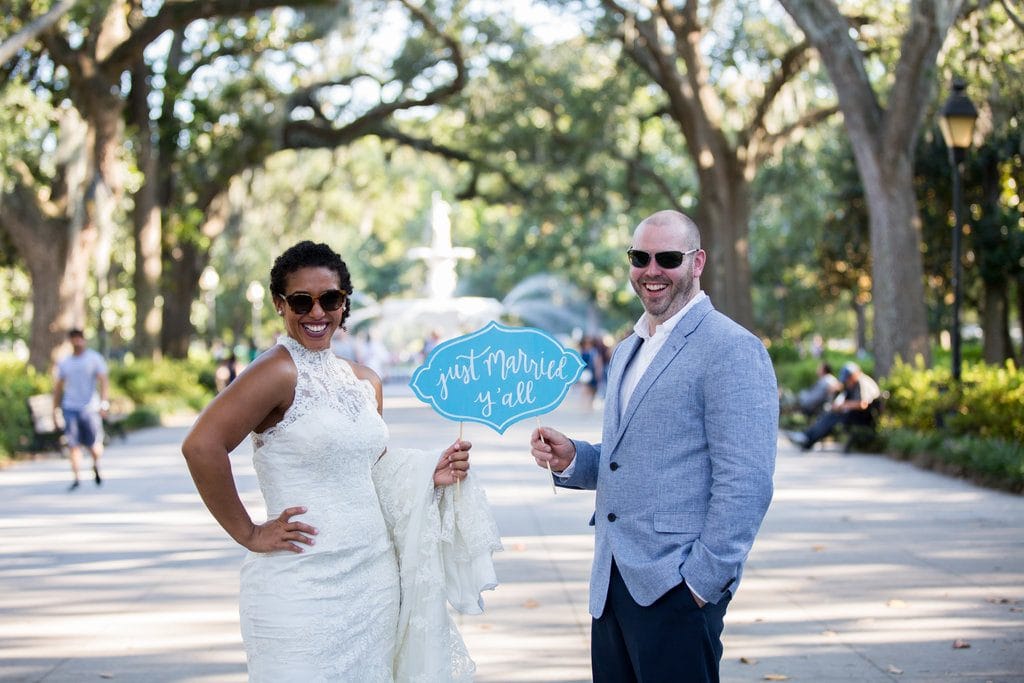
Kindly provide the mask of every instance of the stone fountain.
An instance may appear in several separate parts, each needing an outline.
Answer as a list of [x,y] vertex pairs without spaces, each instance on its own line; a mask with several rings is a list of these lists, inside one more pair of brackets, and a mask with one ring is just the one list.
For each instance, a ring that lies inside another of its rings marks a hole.
[[386,348],[390,358],[388,374],[406,375],[421,362],[424,346],[476,330],[492,320],[514,318],[516,322],[538,327],[552,334],[572,336],[573,332],[589,332],[599,327],[599,316],[596,309],[580,290],[559,277],[551,275],[531,276],[516,286],[502,301],[485,297],[455,296],[458,282],[456,264],[461,259],[471,259],[476,255],[474,249],[452,246],[450,206],[437,191],[432,196],[429,246],[415,247],[407,252],[408,258],[425,261],[428,269],[424,291],[419,298],[389,298],[379,302],[361,298],[354,303],[361,304],[350,316],[347,327],[358,334],[368,335],[371,344]]

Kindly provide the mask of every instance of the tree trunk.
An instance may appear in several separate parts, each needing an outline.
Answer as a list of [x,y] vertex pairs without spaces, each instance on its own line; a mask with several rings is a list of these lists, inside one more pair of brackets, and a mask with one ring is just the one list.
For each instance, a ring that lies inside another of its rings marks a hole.
[[701,199],[696,220],[702,236],[702,245],[709,256],[700,285],[711,296],[716,307],[747,329],[754,330],[754,320],[751,287],[752,276],[748,250],[750,213],[749,186],[742,172],[733,164],[718,159],[718,163],[701,173]]
[[984,300],[982,310],[983,358],[986,363],[1001,365],[1008,359],[1013,357],[1009,334],[1008,309],[1006,282],[1001,285],[984,281]]
[[867,350],[868,346],[866,311],[866,306],[859,301],[855,296],[851,303],[855,316],[855,339],[857,351]]
[[177,244],[165,257],[165,263],[169,266],[165,271],[162,288],[164,299],[160,337],[163,354],[171,358],[186,359],[194,330],[191,318],[192,304],[198,292],[198,280],[205,264],[201,264],[201,250],[192,242]]
[[96,231],[94,227],[77,229],[64,225],[58,225],[49,233],[57,239],[50,239],[40,230],[35,244],[19,250],[28,268],[32,283],[32,315],[29,364],[41,372],[47,371],[58,358],[68,330],[75,328],[86,329],[85,292]]
[[82,228],[84,265],[80,267],[75,285],[82,298],[82,308],[84,312],[90,262],[94,265],[100,304],[94,322],[100,347],[106,353],[108,344],[102,318],[102,309],[109,270],[111,245],[116,227],[115,215],[123,199],[124,167],[120,157],[123,140],[122,101],[92,83],[95,89],[89,96],[77,98],[87,108],[85,115],[93,135],[92,148],[94,173],[84,199],[85,224]]
[[162,270],[161,246],[162,232],[160,210],[156,203],[155,184],[155,172],[147,168],[146,179],[136,194],[133,214],[135,258],[135,270],[133,274],[133,283],[135,304],[134,349],[136,356],[142,358],[160,358],[160,333],[162,321],[162,305],[163,299],[160,295],[160,285]]
[[1000,155],[991,149],[982,149],[973,167],[981,193],[980,206],[980,216],[971,221],[970,237],[975,258],[974,268],[970,271],[980,278],[982,286],[982,299],[980,309],[981,325],[983,336],[983,359],[988,363],[1001,365],[1014,355],[1009,335],[1009,300],[1010,272],[1013,265],[1010,241],[1003,233],[1004,225],[1013,219],[1005,214],[1002,203],[1003,179]]
[[148,88],[148,67],[140,61],[133,70],[133,86],[131,96],[132,115],[139,132],[136,136],[138,165],[144,176],[143,182],[135,194],[132,218],[135,253],[135,267],[133,275],[133,284],[135,304],[134,338],[133,349],[138,358],[158,358],[160,354],[161,301],[160,297],[162,223],[157,188],[161,181],[158,175],[156,152],[154,147],[152,126],[149,119]]
[[109,355],[110,345],[109,333],[106,328],[103,311],[108,298],[112,247],[116,225],[114,219],[120,201],[105,183],[98,183],[102,197],[94,200],[95,212],[95,240],[92,250],[92,260],[96,299],[99,303],[95,315],[96,344],[100,352],[105,356]]
[[55,360],[64,341],[68,329],[86,327],[85,293],[97,228],[92,221],[97,207],[89,201],[96,195],[95,158],[96,130],[80,118],[77,111],[69,108],[61,119],[57,153],[58,169],[51,185],[52,200],[42,200],[38,182],[24,166],[15,165],[19,172],[12,190],[0,199],[0,221],[10,236],[12,243],[26,265],[31,279],[33,308],[29,346],[29,364],[45,373]]
[[37,261],[28,268],[32,284],[32,306],[33,314],[31,319],[29,353],[28,363],[36,370],[45,374],[57,359],[66,331],[73,326],[66,315],[61,314],[67,311],[61,307],[60,287],[51,287],[35,286],[35,283],[60,282],[62,277],[62,261],[56,258]]
[[199,277],[209,263],[210,247],[228,226],[230,222],[239,220],[234,208],[233,193],[237,194],[241,184],[229,182],[227,186],[219,190],[207,204],[203,222],[199,232],[207,246],[203,249],[194,241],[180,242],[164,255],[164,262],[170,264],[163,282],[164,302],[163,328],[161,332],[161,347],[166,355],[176,358],[186,358],[190,341],[194,334],[194,327],[191,320],[191,308],[199,293]]
[[923,264],[920,248],[920,221],[913,184],[912,156],[909,151],[889,150],[889,154],[882,155],[863,142],[853,145],[870,210],[869,220],[872,251],[872,297],[874,314],[873,331],[873,350],[876,360],[876,375],[886,376],[897,358],[912,363],[919,355],[928,364],[931,359],[924,299]]

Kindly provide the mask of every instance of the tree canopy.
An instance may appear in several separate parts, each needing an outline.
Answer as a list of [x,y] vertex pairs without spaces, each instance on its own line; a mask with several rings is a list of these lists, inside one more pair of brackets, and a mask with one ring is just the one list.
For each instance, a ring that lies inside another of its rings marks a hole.
[[[1021,217],[1021,22],[1011,3],[952,0],[840,3],[827,0],[548,3],[547,17],[575,29],[546,34],[499,2],[380,0],[367,2],[242,0],[58,2],[13,0],[0,40],[0,297],[0,337],[28,339],[33,365],[46,368],[67,327],[89,325],[110,348],[184,357],[196,336],[239,339],[254,333],[244,292],[251,281],[264,279],[271,257],[290,241],[308,236],[329,241],[347,255],[365,294],[377,299],[415,291],[424,271],[406,252],[423,241],[431,194],[440,191],[452,204],[455,242],[476,249],[474,261],[459,264],[462,293],[503,298],[528,276],[555,274],[574,284],[602,317],[587,323],[617,333],[639,314],[623,254],[634,224],[654,210],[674,207],[696,217],[712,262],[703,283],[719,307],[769,340],[795,343],[813,331],[848,337],[875,354],[883,374],[895,358],[924,354],[948,325],[950,167],[933,121],[953,74],[963,76],[982,113],[977,148],[964,168],[970,205],[965,260],[968,307],[985,332],[986,358],[993,362],[1016,354],[1012,339],[1024,314],[1024,224]],[[203,290],[199,278],[210,266],[219,276],[214,290]]]

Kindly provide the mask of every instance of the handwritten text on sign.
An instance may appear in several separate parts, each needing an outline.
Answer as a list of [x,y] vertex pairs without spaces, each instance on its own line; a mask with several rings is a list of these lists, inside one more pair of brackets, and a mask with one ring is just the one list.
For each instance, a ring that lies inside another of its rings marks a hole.
[[564,348],[553,338],[541,331],[531,328],[512,328],[492,322],[475,332],[440,344],[414,373],[410,384],[419,399],[430,404],[440,414],[453,420],[481,422],[501,433],[512,424],[526,417],[549,412],[559,405],[584,368],[584,363],[577,352]]

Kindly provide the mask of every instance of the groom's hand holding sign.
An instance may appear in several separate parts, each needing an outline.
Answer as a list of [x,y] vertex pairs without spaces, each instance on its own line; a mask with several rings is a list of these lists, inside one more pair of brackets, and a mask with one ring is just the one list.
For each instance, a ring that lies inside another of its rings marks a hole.
[[555,473],[562,473],[572,462],[576,455],[575,446],[571,440],[559,431],[545,427],[539,427],[531,434],[531,454],[539,466],[548,468]]

